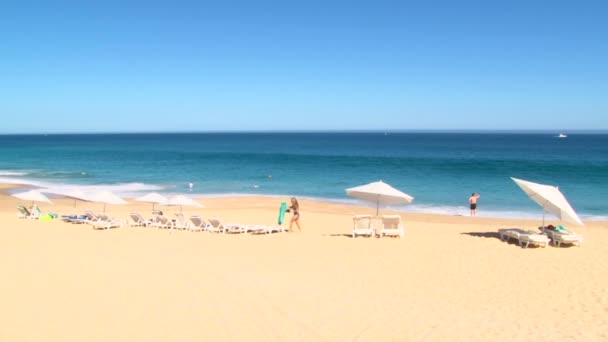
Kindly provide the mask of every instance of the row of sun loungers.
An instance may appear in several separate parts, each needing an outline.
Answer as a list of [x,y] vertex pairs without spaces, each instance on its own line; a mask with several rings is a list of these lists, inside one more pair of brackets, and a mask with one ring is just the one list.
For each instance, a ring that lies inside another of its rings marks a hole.
[[61,217],[62,220],[69,223],[78,224],[87,224],[91,225],[95,229],[107,229],[121,227],[124,225],[124,220],[116,218],[111,217],[102,212],[97,214],[91,211],[85,211],[84,215],[65,215]]
[[373,237],[378,236],[382,237],[389,236],[402,238],[404,235],[404,228],[401,222],[401,216],[397,215],[384,215],[380,217],[381,224],[377,232],[373,225],[373,217],[370,215],[357,215],[353,217],[353,226],[352,237],[355,238],[358,236],[368,236]]
[[500,238],[504,241],[508,241],[512,239],[516,240],[522,248],[526,248],[531,245],[545,247],[550,243],[559,248],[563,244],[567,244],[581,246],[583,239],[582,235],[570,231],[564,228],[557,230],[546,227],[540,227],[541,233],[529,230],[528,231],[516,228],[502,229],[499,230]]
[[534,231],[527,231],[522,229],[513,228],[509,229],[503,229],[499,230],[500,239],[504,241],[508,241],[511,239],[517,240],[519,244],[522,248],[526,248],[530,245],[533,245],[542,247],[546,247],[550,242],[549,238],[545,235],[540,234]]
[[278,226],[246,225],[233,223],[225,223],[219,218],[210,218],[206,220],[199,216],[192,216],[188,219],[181,213],[175,213],[176,218],[173,220],[163,215],[155,215],[151,220],[147,220],[140,214],[135,212],[130,214],[130,225],[134,227],[152,227],[168,229],[185,230],[196,232],[205,232],[224,233],[262,233],[269,234],[275,232],[284,232],[285,228]]

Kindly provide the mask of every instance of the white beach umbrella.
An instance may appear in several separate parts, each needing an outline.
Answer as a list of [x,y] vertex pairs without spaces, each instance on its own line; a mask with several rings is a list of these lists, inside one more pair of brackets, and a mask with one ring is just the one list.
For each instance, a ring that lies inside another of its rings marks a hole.
[[152,203],[153,205],[152,210],[154,210],[156,204],[166,205],[168,202],[168,198],[162,195],[152,192],[154,193],[149,193],[143,196],[139,197],[135,199],[136,201],[143,202]]
[[178,195],[170,197],[165,205],[170,206],[180,206],[180,211],[182,211],[182,207],[185,206],[189,206],[201,208],[205,207],[191,198],[183,195]]
[[43,192],[55,195],[57,195],[74,200],[74,207],[76,207],[76,201],[82,201],[89,202],[91,201],[90,196],[86,194],[86,193],[79,189],[58,190],[54,190],[51,189],[47,190],[43,190]]
[[378,215],[380,205],[393,204],[412,203],[414,197],[400,191],[381,181],[374,182],[364,185],[346,189],[346,192],[349,196],[365,200],[371,202],[376,203],[377,207],[376,215]]
[[563,221],[582,226],[584,224],[580,219],[563,194],[559,191],[558,187],[531,182],[511,177],[511,178],[529,197],[543,208],[543,227],[545,223],[545,211],[548,211]]
[[103,191],[95,194],[91,197],[91,201],[101,203],[105,204],[104,205],[103,210],[105,213],[106,205],[106,204],[119,205],[123,205],[128,203],[128,202],[111,192],[107,191]]
[[12,194],[12,196],[22,200],[31,201],[33,206],[35,201],[36,202],[43,202],[52,204],[52,203],[45,195],[40,192],[36,190],[31,190],[29,191]]

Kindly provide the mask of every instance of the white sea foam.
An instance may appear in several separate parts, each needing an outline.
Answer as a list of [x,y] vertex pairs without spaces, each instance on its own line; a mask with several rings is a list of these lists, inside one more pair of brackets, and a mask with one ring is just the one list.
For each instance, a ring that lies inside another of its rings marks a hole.
[[92,193],[104,191],[110,191],[116,194],[127,197],[138,196],[141,192],[152,191],[158,191],[164,189],[164,186],[133,182],[131,183],[107,184],[86,185],[62,184],[48,183],[44,184],[44,188],[53,192],[64,192],[78,190],[88,193]]
[[57,183],[39,181],[23,178],[16,178],[0,177],[0,183],[24,185],[30,187],[34,187],[46,190],[50,192],[57,193],[67,192],[77,190],[87,193],[92,193],[104,191],[110,191],[122,196],[130,197],[139,195],[143,192],[152,191],[159,191],[165,189],[165,186],[135,182],[111,184],[101,184],[89,185],[91,184]]
[[0,176],[14,176],[18,177],[19,176],[23,176],[27,175],[27,172],[12,171],[8,171],[0,170]]
[[32,172],[32,170],[24,170],[20,169],[22,170],[0,170],[0,177],[21,177],[26,176]]
[[0,183],[5,184],[16,184],[31,185],[35,185],[36,182],[22,178],[12,177],[0,177]]

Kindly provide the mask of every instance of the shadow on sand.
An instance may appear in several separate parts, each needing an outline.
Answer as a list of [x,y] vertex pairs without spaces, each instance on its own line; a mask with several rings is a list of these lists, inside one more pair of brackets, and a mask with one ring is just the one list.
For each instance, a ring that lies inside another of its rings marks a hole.
[[336,237],[353,238],[352,235],[353,234],[325,234],[322,236]]
[[494,238],[500,240],[501,240],[500,235],[498,232],[464,232],[466,233],[461,233],[461,235],[467,235],[475,237],[488,238]]
[[506,241],[501,239],[500,234],[497,232],[493,231],[491,232],[470,232],[460,233],[463,235],[467,235],[475,237],[491,239],[496,239],[502,242],[506,242],[506,243],[519,246],[518,240],[514,239],[510,239]]
[[[517,245],[521,247],[517,239],[511,238],[507,240],[502,240],[499,232],[495,232],[494,231],[490,232],[469,232],[461,233],[461,235],[467,235],[475,237],[495,239],[497,239],[503,242],[514,245]],[[502,228],[505,229],[520,230],[524,231],[522,229],[516,228]],[[541,247],[530,243],[529,247]]]

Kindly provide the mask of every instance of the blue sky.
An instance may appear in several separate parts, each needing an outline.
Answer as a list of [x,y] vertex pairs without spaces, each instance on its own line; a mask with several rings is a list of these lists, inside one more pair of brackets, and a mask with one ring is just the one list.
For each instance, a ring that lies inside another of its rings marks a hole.
[[608,2],[570,1],[354,1],[203,2],[101,1],[85,5],[83,1],[65,2],[1,2],[0,9],[0,114],[3,118],[0,133],[33,132],[181,131],[233,130],[440,129],[608,129]]

